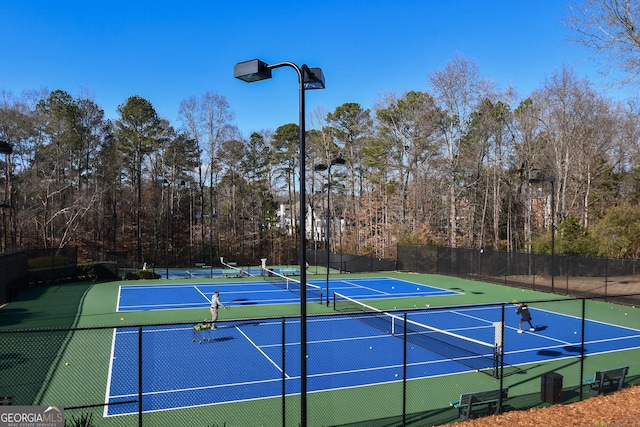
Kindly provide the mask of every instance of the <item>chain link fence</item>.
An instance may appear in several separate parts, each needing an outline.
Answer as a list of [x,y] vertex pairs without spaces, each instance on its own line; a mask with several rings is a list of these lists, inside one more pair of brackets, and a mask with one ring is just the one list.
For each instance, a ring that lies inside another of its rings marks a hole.
[[359,255],[344,253],[327,252],[326,250],[307,250],[307,259],[309,263],[315,266],[326,267],[344,273],[357,273],[387,271],[395,271],[397,268],[396,260],[385,259]]
[[[631,366],[623,385],[640,384],[638,331],[632,327],[638,320],[626,314],[623,307],[587,299],[561,299],[529,302],[536,331],[517,334],[518,322],[514,304],[491,304],[425,308],[390,312],[350,312],[307,317],[308,426],[415,426],[448,424],[466,413],[451,406],[461,395],[500,389],[502,400],[493,404],[492,409],[517,410],[580,400],[592,395],[583,380],[599,370]],[[153,426],[184,425],[195,426],[300,425],[300,319],[296,317],[219,321],[215,330],[208,324],[167,324],[118,327],[0,330],[0,396],[9,397],[13,405],[63,405],[69,426],[76,420],[91,421],[84,426]],[[487,405],[474,405],[471,416],[487,414]],[[475,345],[464,345],[464,340],[487,343],[486,350],[474,350]]]
[[0,256],[0,306],[10,301],[22,292],[27,286],[27,251],[18,251],[11,253],[5,253]]
[[640,266],[637,259],[616,259],[589,257],[573,255],[555,255],[461,248],[414,245],[398,245],[398,270],[429,274],[441,274],[534,290],[578,297],[597,298],[628,305],[640,305],[640,299],[634,295],[640,293],[640,278],[637,273]]

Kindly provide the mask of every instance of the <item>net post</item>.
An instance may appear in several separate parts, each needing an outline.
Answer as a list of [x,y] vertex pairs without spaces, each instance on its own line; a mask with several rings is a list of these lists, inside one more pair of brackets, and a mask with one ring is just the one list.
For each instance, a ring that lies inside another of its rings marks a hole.
[[493,374],[494,378],[498,378],[499,369],[500,365],[500,358],[501,350],[503,346],[503,330],[502,326],[503,322],[493,322],[494,332],[494,344],[493,367]]
[[498,402],[499,407],[501,412],[503,407],[504,383],[504,344],[503,342],[504,336],[505,314],[506,304],[502,302],[501,307],[501,320],[502,320],[500,328],[501,332],[500,351],[499,374],[493,375],[499,380],[500,388],[500,394]]
[[407,411],[407,364],[408,358],[407,329],[406,325],[407,319],[407,313],[405,310],[403,317],[404,326],[403,329],[403,398],[402,421],[402,426],[406,425]]

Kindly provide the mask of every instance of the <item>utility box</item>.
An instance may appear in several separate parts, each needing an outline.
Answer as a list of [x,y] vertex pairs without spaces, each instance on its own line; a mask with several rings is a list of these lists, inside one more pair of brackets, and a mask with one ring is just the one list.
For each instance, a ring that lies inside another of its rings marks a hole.
[[563,386],[563,378],[560,374],[553,372],[542,374],[541,379],[541,400],[553,404],[560,403],[562,402]]

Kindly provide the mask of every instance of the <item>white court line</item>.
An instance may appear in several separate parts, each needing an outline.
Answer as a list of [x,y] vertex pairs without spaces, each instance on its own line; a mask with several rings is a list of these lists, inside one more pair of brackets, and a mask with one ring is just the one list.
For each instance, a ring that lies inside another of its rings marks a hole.
[[[600,324],[629,331],[638,332],[638,334],[610,338],[596,339],[585,341],[585,346],[589,344],[604,343],[634,339],[640,337],[640,331],[636,329],[599,321],[589,319],[585,319],[587,323],[593,323]],[[532,351],[539,351],[560,348],[570,345],[580,346],[582,342],[571,342],[552,337],[541,333],[532,332],[528,332],[546,340],[559,343],[559,345],[555,345],[535,348],[529,348],[521,350],[516,350],[507,352],[508,354],[517,353],[522,353]],[[486,321],[485,319],[455,310],[446,310],[447,312],[467,317],[475,320]],[[564,316],[580,320],[580,317],[538,308],[536,310],[558,316]],[[513,330],[517,330],[518,328],[504,324],[505,329]],[[474,311],[479,310],[476,308],[468,308],[467,311]],[[495,309],[495,307],[486,307],[486,309]],[[621,351],[619,349],[611,351]]]
[[116,303],[116,312],[120,311],[120,307],[121,295],[122,286],[119,286],[118,291],[118,293]]
[[[241,382],[237,383],[223,384],[166,390],[147,391],[143,393],[144,396],[184,392],[231,387],[277,382],[281,382],[283,378],[274,378],[263,380]],[[114,328],[114,331],[112,343],[110,364],[108,374],[107,387],[105,397],[105,409],[104,416],[107,417],[108,405],[109,399],[115,399],[129,397],[137,397],[139,394],[110,395],[110,387],[113,369],[113,364],[115,348],[116,334],[139,334],[138,330],[118,331]],[[247,341],[253,345],[269,362],[275,366],[278,371],[283,372],[280,366],[276,363],[240,329],[237,325],[235,329],[243,335]],[[186,327],[178,327],[176,328],[167,328],[145,329],[142,333],[162,333],[170,331],[183,330],[191,329]],[[285,373],[285,378],[292,379],[292,377]],[[228,402],[219,402],[223,404]],[[167,408],[170,409],[177,409],[175,408]]]
[[[340,279],[335,279],[355,286],[354,283],[370,281],[371,282],[378,282],[382,280],[385,280],[393,282],[399,282],[410,285],[415,286],[424,286],[441,291],[445,292],[451,295],[460,295],[464,294],[463,292],[453,291],[452,290],[436,286],[430,284],[420,283],[413,282],[405,279],[396,278],[386,276],[388,277],[372,278],[357,278],[351,279],[353,283]],[[346,289],[348,288],[333,287],[339,289]],[[413,292],[411,295],[416,296]],[[423,292],[419,293],[423,295]],[[396,295],[395,293],[390,295]]]
[[124,306],[120,306],[119,312],[145,311],[150,309],[161,310],[165,310],[181,308],[201,308],[205,307],[204,302],[200,302],[196,303],[170,304],[146,304],[140,305],[140,304]]
[[[282,381],[282,378],[269,379],[202,386],[150,391],[143,392],[144,396],[158,395],[205,390],[224,390],[231,387],[266,384]],[[361,368],[332,371],[309,374],[308,378],[318,378],[371,372],[402,368],[403,364],[388,364]],[[337,339],[315,340],[309,343],[330,342],[349,340],[359,340],[377,338],[393,340],[397,338],[387,334],[381,333],[376,336],[360,336]],[[387,384],[396,381],[384,381],[346,386],[341,386],[327,389],[323,388],[311,391],[313,393],[364,387],[380,384]],[[251,398],[226,401],[214,402],[184,407],[196,407],[266,399],[279,396],[274,395],[257,398]],[[426,365],[436,365],[444,363],[450,363],[456,359],[445,358],[433,360],[407,363],[407,367]],[[270,362],[282,373],[281,368],[260,349],[239,327],[234,327]],[[174,328],[157,328],[144,330],[144,332],[165,332],[175,330],[186,330],[191,328],[182,326]],[[107,399],[130,398],[138,397],[137,393],[110,396],[107,393]],[[144,411],[145,413],[175,410],[183,407],[158,408]],[[407,380],[414,380],[422,378],[451,375],[450,373],[424,376],[413,378],[407,378]],[[327,322],[335,322],[337,317],[332,319],[326,318],[317,319],[314,321]],[[138,334],[137,330],[116,332],[124,334]],[[286,375],[286,380],[299,380],[300,376],[292,376]],[[264,324],[278,324],[281,322],[271,321]],[[104,416],[113,417],[127,414],[118,414],[108,415]],[[115,333],[112,348],[112,352],[115,346]],[[295,345],[298,343],[286,343]],[[275,345],[267,345],[272,348]],[[343,318],[350,318],[350,315]],[[278,342],[277,346],[282,345]],[[290,393],[294,395],[299,393]]]
[[[238,330],[258,351],[272,364],[281,372],[283,372],[282,368],[275,362],[257,345],[238,327],[236,325],[236,330]],[[284,372],[284,374],[286,378],[290,378],[288,374]]]
[[[543,351],[553,349],[561,349],[567,346],[580,346],[581,342],[571,342],[559,340],[555,340],[560,343],[559,345],[539,347],[527,348],[519,350],[511,350],[506,353],[507,354],[525,353],[535,351]],[[599,343],[606,343],[616,341],[621,341],[629,339],[634,339],[639,337],[637,336],[628,336],[626,337],[620,337],[616,338],[595,340],[589,341],[585,341],[585,345]],[[610,350],[593,353],[585,353],[586,356],[591,356],[597,354],[603,354],[603,353],[620,351],[633,349],[638,347],[628,347],[630,348],[618,349]],[[556,358],[552,359],[556,361]],[[577,357],[575,356],[569,356],[572,357]],[[528,363],[533,363],[531,362],[525,362]]]
[[[143,395],[154,395],[212,389],[267,383],[283,380],[280,378],[271,379],[234,383],[213,385],[164,390],[148,391],[144,392]],[[402,368],[403,364],[395,364],[393,365],[385,365],[346,370],[316,373],[308,375],[308,377],[323,377],[335,375],[375,371]],[[407,363],[407,366],[415,366],[448,363],[456,359],[449,359],[445,358],[428,361],[424,361]],[[236,327],[237,330],[244,335],[246,339],[264,355],[266,359],[276,366],[281,373],[282,371],[279,366],[270,359],[252,340]],[[354,340],[382,338],[389,339],[394,337],[387,334],[376,336],[345,338],[346,339]],[[109,396],[113,399],[129,397],[138,397],[137,393],[126,394]],[[182,328],[145,331],[143,332],[164,332],[168,330],[177,330]],[[285,373],[286,379],[299,379],[300,376],[291,377]],[[313,341],[309,343],[338,341],[336,340],[323,340],[321,341]],[[138,331],[131,331],[129,332],[118,332],[121,333],[138,333]],[[318,391],[325,391],[324,389]]]
[[113,368],[113,363],[115,358],[114,354],[115,354],[116,329],[114,327],[113,332],[111,351],[109,364],[105,398],[105,404],[103,417],[107,417],[108,415],[110,392],[110,388],[112,380]]
[[342,282],[358,288],[365,289],[379,294],[386,295],[394,295],[377,289],[364,286],[358,284],[350,281],[345,280],[341,280]]
[[[147,391],[143,392],[143,396],[156,395],[171,393],[176,393],[193,391],[231,387],[250,385],[274,382],[276,381],[280,382],[283,380],[280,378],[274,378],[265,380],[251,381],[235,383],[193,387],[187,388],[151,391]],[[115,395],[110,397],[112,398],[137,397],[138,395],[136,392],[135,394],[131,394]]]
[[[118,298],[117,312],[145,311],[150,309],[159,310],[166,310],[182,308],[201,308],[205,307],[204,302],[180,303],[168,304],[170,303],[152,304],[144,304],[120,305],[120,295]],[[245,304],[291,304],[300,302],[297,298],[289,298],[263,299],[249,299],[242,302]],[[257,289],[242,291],[235,291],[232,293],[237,295],[246,294],[252,295],[259,294],[269,294],[290,295],[290,291],[279,288],[271,289],[270,285],[268,289]],[[127,286],[128,289],[136,291],[141,290],[176,288],[180,288],[184,289],[185,285],[176,286],[174,285],[167,285],[163,286],[143,287],[137,286],[133,287]],[[197,286],[216,286],[208,284],[187,285],[193,288],[207,299],[207,304],[210,304],[210,300],[206,296]],[[123,289],[122,285],[119,289]]]
[[211,303],[211,300],[199,289],[197,285],[194,285],[194,289],[196,289],[205,299],[209,303]]

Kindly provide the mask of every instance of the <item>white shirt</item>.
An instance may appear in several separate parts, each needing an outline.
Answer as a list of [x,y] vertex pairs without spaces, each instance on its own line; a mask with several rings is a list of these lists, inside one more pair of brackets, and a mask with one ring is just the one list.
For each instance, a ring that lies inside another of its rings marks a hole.
[[217,308],[220,306],[224,307],[224,306],[221,301],[220,302],[219,296],[213,295],[211,302],[211,307],[213,308]]

